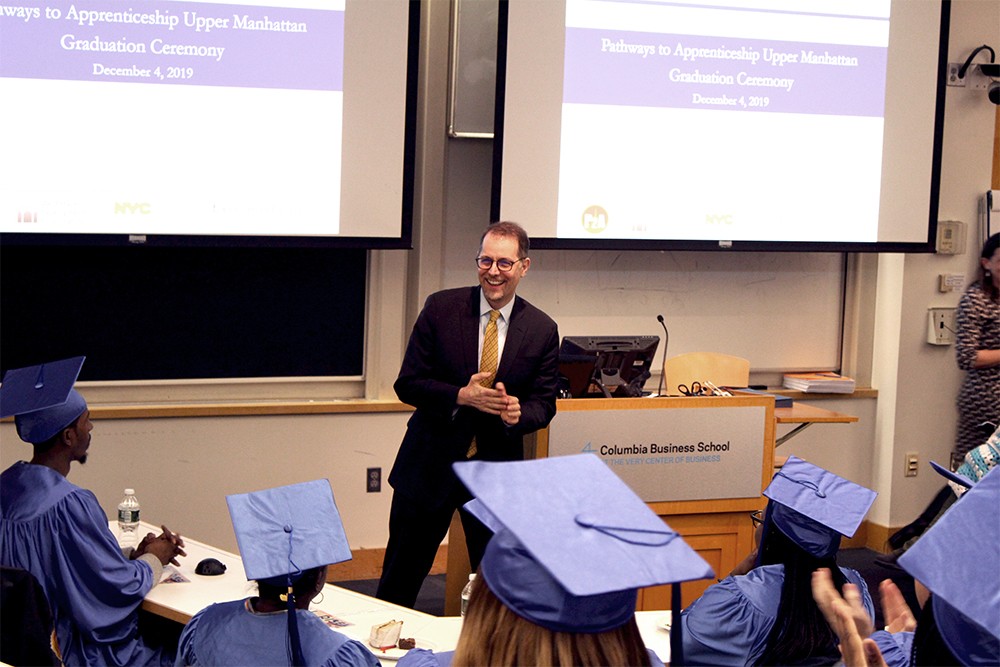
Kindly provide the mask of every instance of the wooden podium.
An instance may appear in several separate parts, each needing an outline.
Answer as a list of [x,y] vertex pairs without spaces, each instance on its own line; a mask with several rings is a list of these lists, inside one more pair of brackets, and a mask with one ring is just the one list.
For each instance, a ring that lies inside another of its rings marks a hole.
[[[725,577],[753,548],[753,525],[748,514],[765,506],[761,493],[773,475],[775,436],[774,400],[770,397],[739,396],[731,397],[690,397],[666,398],[566,399],[557,401],[557,413],[549,427],[536,434],[536,458],[590,452],[602,458],[674,530],[711,565],[719,578]],[[460,591],[467,580],[469,565],[460,521],[455,516],[449,540],[446,608],[458,604]],[[670,608],[670,586],[657,586],[640,591],[638,610]],[[714,580],[683,584],[683,605],[691,604]]]

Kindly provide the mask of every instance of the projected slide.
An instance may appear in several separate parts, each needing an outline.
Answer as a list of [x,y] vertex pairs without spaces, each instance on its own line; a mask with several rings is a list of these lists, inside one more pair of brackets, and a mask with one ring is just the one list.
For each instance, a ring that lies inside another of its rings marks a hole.
[[[46,233],[331,236],[340,234],[345,94],[345,1],[302,0],[278,6],[268,4],[158,0],[129,3],[112,0],[53,0],[43,3],[13,1],[0,4],[0,119],[5,127],[0,165],[0,232]],[[368,229],[371,236],[400,234],[398,212],[386,230]],[[404,7],[399,49],[405,64],[406,40]],[[400,159],[396,163],[396,180],[401,182]]]
[[503,97],[502,122],[498,123],[491,211],[495,218],[521,221],[540,248],[706,249],[710,248],[903,252],[930,250],[937,216],[949,4],[932,0],[547,0],[509,0],[501,29],[506,46],[498,59]]
[[876,241],[882,164],[884,102],[889,31],[889,2],[849,3],[834,14],[831,3],[821,5],[766,1],[743,3],[727,8],[712,4],[567,0],[560,146],[557,236],[561,238],[707,239],[797,241]]

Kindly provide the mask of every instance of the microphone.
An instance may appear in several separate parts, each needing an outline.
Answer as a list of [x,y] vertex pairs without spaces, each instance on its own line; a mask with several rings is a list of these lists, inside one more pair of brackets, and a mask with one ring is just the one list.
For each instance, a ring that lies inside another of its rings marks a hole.
[[663,349],[663,359],[661,368],[661,372],[657,394],[662,397],[662,392],[665,374],[665,364],[667,357],[667,348],[669,340],[669,333],[665,324],[664,318],[662,314],[658,314],[657,319],[664,331],[665,335]]

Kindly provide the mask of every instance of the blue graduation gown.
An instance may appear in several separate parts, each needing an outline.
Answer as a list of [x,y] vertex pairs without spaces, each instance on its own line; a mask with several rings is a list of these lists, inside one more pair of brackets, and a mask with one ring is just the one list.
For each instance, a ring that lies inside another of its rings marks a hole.
[[437,653],[426,649],[414,648],[409,651],[400,658],[398,662],[398,667],[450,667],[453,658],[454,651],[450,651]]
[[[775,622],[783,583],[784,566],[779,564],[756,567],[744,576],[731,576],[708,588],[699,599],[682,612],[684,659],[687,664],[736,665],[755,665],[765,651],[767,638]],[[841,567],[848,582],[858,585],[866,610],[874,619],[874,606],[864,580],[857,571]]]
[[25,569],[38,580],[48,599],[63,660],[66,665],[170,665],[174,657],[144,645],[138,634],[138,610],[146,593],[156,584],[150,564],[126,559],[109,528],[107,518],[93,493],[72,484],[61,474],[45,466],[17,462],[0,475],[0,565]]
[[[399,667],[450,667],[454,655],[454,651],[438,653],[425,649],[415,648],[403,655],[398,662]],[[647,649],[652,667],[664,667],[662,662],[652,650]]]
[[[247,609],[245,599],[211,605],[197,613],[186,626],[180,638],[176,665],[208,665],[220,667],[270,667],[289,664],[287,641],[287,612],[253,613]],[[329,628],[314,614],[305,610],[296,610],[301,648],[307,665],[329,667],[369,666],[378,667],[379,661],[363,644]]]
[[914,632],[905,631],[894,633],[882,630],[877,630],[870,636],[877,644],[888,667],[909,667]]

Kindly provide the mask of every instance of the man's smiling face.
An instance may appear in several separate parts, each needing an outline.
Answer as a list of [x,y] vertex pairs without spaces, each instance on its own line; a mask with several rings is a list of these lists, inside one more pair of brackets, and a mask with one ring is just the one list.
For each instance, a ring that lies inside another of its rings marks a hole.
[[[479,269],[479,281],[488,302],[495,309],[500,309],[513,299],[518,283],[528,270],[530,258],[520,258],[518,243],[516,237],[509,235],[502,236],[489,233],[484,237],[479,256],[491,258],[493,263],[489,270]],[[515,262],[510,271],[501,271],[496,262],[503,259]]]

